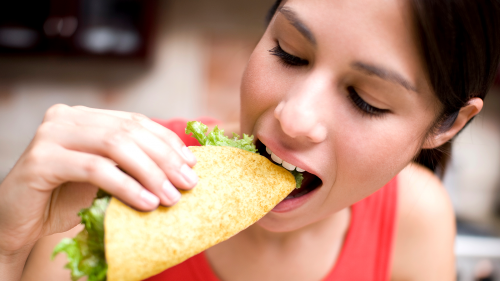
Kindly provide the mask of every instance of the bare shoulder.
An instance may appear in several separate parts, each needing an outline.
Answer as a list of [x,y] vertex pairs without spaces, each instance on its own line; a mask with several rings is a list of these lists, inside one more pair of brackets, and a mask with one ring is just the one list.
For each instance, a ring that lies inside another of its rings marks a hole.
[[398,176],[399,187],[398,204],[398,223],[392,266],[392,280],[425,280],[429,281],[436,280],[454,280],[455,276],[454,254],[453,254],[455,231],[455,221],[453,209],[447,193],[441,182],[431,171],[420,165],[413,163],[406,167]]

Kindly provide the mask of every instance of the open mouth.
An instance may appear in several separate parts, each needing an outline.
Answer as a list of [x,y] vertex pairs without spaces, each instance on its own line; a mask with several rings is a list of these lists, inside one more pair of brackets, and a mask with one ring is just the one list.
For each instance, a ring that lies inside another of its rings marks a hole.
[[285,199],[289,199],[296,198],[300,197],[312,191],[322,185],[322,181],[319,177],[304,170],[290,163],[285,162],[277,156],[258,139],[255,145],[259,153],[259,154],[267,158],[275,164],[284,168],[290,171],[296,171],[302,173],[303,179],[301,186],[290,193]]

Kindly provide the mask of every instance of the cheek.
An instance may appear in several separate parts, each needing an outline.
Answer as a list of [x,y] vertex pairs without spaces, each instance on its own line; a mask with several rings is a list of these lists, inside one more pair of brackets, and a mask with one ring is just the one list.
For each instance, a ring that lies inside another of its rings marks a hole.
[[391,179],[411,161],[420,148],[422,136],[420,132],[424,132],[426,128],[419,128],[419,124],[414,123],[406,119],[399,119],[393,116],[392,119],[383,120],[371,119],[364,117],[354,118],[343,124],[341,129],[344,133],[342,139],[336,139],[336,152],[338,164],[338,182],[346,183],[346,185],[342,185],[353,191],[352,195],[356,195],[358,200],[372,193],[381,187]]
[[283,95],[287,90],[286,86],[287,77],[280,71],[276,69],[275,58],[269,55],[262,40],[257,46],[250,58],[242,78],[240,93],[241,99],[241,127],[242,133],[252,134],[253,128],[258,118],[267,110],[274,109],[281,100]]

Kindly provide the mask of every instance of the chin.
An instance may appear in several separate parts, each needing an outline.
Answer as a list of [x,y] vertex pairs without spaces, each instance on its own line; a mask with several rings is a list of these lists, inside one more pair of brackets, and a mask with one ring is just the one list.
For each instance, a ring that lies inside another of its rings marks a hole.
[[278,233],[283,233],[296,231],[321,222],[330,218],[331,218],[349,206],[346,202],[332,202],[328,204],[329,208],[326,209],[318,207],[323,203],[315,202],[317,204],[311,204],[312,202],[308,202],[311,203],[298,209],[288,212],[275,212],[274,210],[270,212],[254,224],[254,226],[269,232]]
[[267,231],[272,232],[278,233],[291,232],[300,229],[301,227],[297,225],[297,224],[293,222],[281,221],[274,219],[268,219],[266,214],[266,216],[264,217],[256,223],[257,226]]
[[255,225],[267,231],[277,233],[292,232],[298,230],[307,226],[319,220],[319,219],[314,220],[311,216],[304,216],[296,217],[298,216],[290,217],[286,217],[282,214],[278,214],[271,212],[255,223]]

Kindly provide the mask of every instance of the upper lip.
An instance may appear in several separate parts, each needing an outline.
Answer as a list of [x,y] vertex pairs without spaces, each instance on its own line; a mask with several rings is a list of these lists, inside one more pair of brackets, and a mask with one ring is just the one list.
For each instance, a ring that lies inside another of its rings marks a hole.
[[257,136],[258,141],[259,140],[267,147],[277,156],[288,163],[300,168],[311,174],[317,175],[320,179],[322,178],[318,176],[318,173],[315,169],[304,162],[281,146],[278,142],[266,138],[261,136]]

